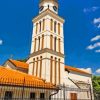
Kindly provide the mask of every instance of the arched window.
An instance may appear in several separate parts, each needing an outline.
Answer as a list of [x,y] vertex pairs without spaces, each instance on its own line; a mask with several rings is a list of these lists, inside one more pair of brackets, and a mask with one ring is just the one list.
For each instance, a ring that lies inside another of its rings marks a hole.
[[56,34],[56,26],[57,24],[55,20],[54,25],[54,31]]
[[51,56],[50,63],[50,81],[52,84],[53,79],[52,81],[53,77],[53,56]]
[[54,81],[55,85],[57,81],[56,77],[57,79],[57,58],[55,56],[55,71],[54,69],[55,73],[54,75],[55,81],[54,79],[55,83]]
[[38,58],[37,56],[36,67],[36,76],[38,76]]
[[58,23],[58,33],[60,36],[60,23]]
[[42,73],[42,56],[40,56],[40,75],[39,75],[41,79]]
[[33,60],[33,70],[32,75],[34,75],[35,67],[35,57]]
[[36,35],[38,31],[38,23],[36,23]]
[[45,29],[45,19],[43,19],[43,32]]
[[60,70],[60,59],[58,59],[58,73],[59,83],[59,85],[61,80],[60,79],[61,75]]
[[41,31],[41,21],[39,22],[40,28],[40,33]]
[[60,43],[61,42],[59,37],[58,42],[58,51],[61,52],[61,48]]
[[52,51],[53,47],[53,37],[54,36],[50,35],[50,48]]
[[34,46],[34,52],[36,52],[36,43],[37,39],[35,37]]
[[40,50],[40,35],[38,38],[38,50]]
[[42,49],[44,49],[44,33],[42,36]]
[[51,23],[50,28],[52,32],[53,30],[53,19],[51,19],[50,25]]
[[56,47],[57,43],[55,42],[57,42],[57,38],[55,36],[54,41],[54,51],[56,51]]

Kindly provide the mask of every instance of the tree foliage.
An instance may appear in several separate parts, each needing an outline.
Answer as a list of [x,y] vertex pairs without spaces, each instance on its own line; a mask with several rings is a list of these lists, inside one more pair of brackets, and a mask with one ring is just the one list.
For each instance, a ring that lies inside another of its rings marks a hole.
[[100,96],[100,76],[93,76],[92,80],[94,92],[95,99],[96,98],[99,96]]

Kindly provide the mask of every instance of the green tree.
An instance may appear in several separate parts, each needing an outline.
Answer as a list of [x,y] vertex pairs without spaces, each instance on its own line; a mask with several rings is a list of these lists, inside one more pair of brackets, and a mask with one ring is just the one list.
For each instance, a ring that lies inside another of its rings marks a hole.
[[93,76],[92,80],[94,92],[94,96],[97,97],[97,95],[100,95],[100,76]]

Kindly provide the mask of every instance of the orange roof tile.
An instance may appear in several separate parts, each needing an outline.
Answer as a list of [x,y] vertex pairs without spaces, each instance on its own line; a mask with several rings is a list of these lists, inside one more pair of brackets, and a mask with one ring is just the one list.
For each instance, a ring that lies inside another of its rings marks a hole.
[[15,60],[9,59],[9,61],[17,67],[21,68],[28,69],[29,65],[27,63]]
[[67,70],[77,72],[83,74],[89,74],[92,75],[89,73],[84,71],[74,67],[69,66],[65,66],[65,70],[66,68]]
[[41,87],[48,88],[55,88],[53,84],[49,83],[46,83],[43,79],[30,75],[23,73],[19,71],[14,70],[3,67],[0,67],[0,84],[13,85],[23,86],[24,83],[24,86],[30,86],[39,87],[43,88]]

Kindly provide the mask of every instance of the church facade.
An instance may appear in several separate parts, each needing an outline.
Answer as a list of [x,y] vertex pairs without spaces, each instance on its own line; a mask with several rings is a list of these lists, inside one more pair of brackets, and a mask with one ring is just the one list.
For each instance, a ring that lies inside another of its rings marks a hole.
[[[81,100],[79,99],[86,100],[94,100],[93,96],[92,79],[91,81],[92,73],[85,69],[74,68],[70,66],[65,66],[64,43],[64,24],[65,20],[61,17],[58,14],[59,5],[58,4],[58,0],[40,0],[39,7],[39,14],[32,20],[33,24],[32,40],[31,47],[31,51],[29,57],[26,62],[23,62],[15,60],[10,59],[6,61],[0,69],[2,73],[0,74],[0,83],[1,84],[5,85],[5,81],[3,81],[7,79],[10,81],[6,83],[6,84],[10,85],[11,82],[13,85],[14,86],[18,85],[23,86],[22,82],[24,78],[26,84],[25,86],[27,87],[25,92],[28,92],[25,94],[27,94],[26,98],[30,98],[31,97],[31,93],[33,93],[34,97],[34,99],[37,98],[41,97],[48,98],[55,91],[58,86],[60,90],[56,93],[54,97],[53,96],[50,98],[61,98],[65,100]],[[5,97],[7,92],[12,93],[14,92],[13,89],[11,91],[10,86],[8,90],[4,88],[3,92],[2,93],[1,87],[3,90],[3,87],[0,85],[0,95],[3,99]],[[29,90],[28,89],[29,84],[27,83],[32,80],[32,87],[38,86],[37,87],[39,88],[34,91],[33,89],[33,92]],[[46,89],[50,88],[49,89],[42,93],[43,86]],[[14,94],[10,95],[14,98],[18,97]],[[19,83],[13,82],[12,82],[12,78],[18,82]],[[35,98],[35,91],[38,91],[37,95]],[[11,77],[12,75],[17,76],[15,77]],[[18,90],[20,94],[20,89],[18,89]],[[5,72],[6,72],[6,74],[2,74]],[[21,81],[18,80],[21,79]]]

